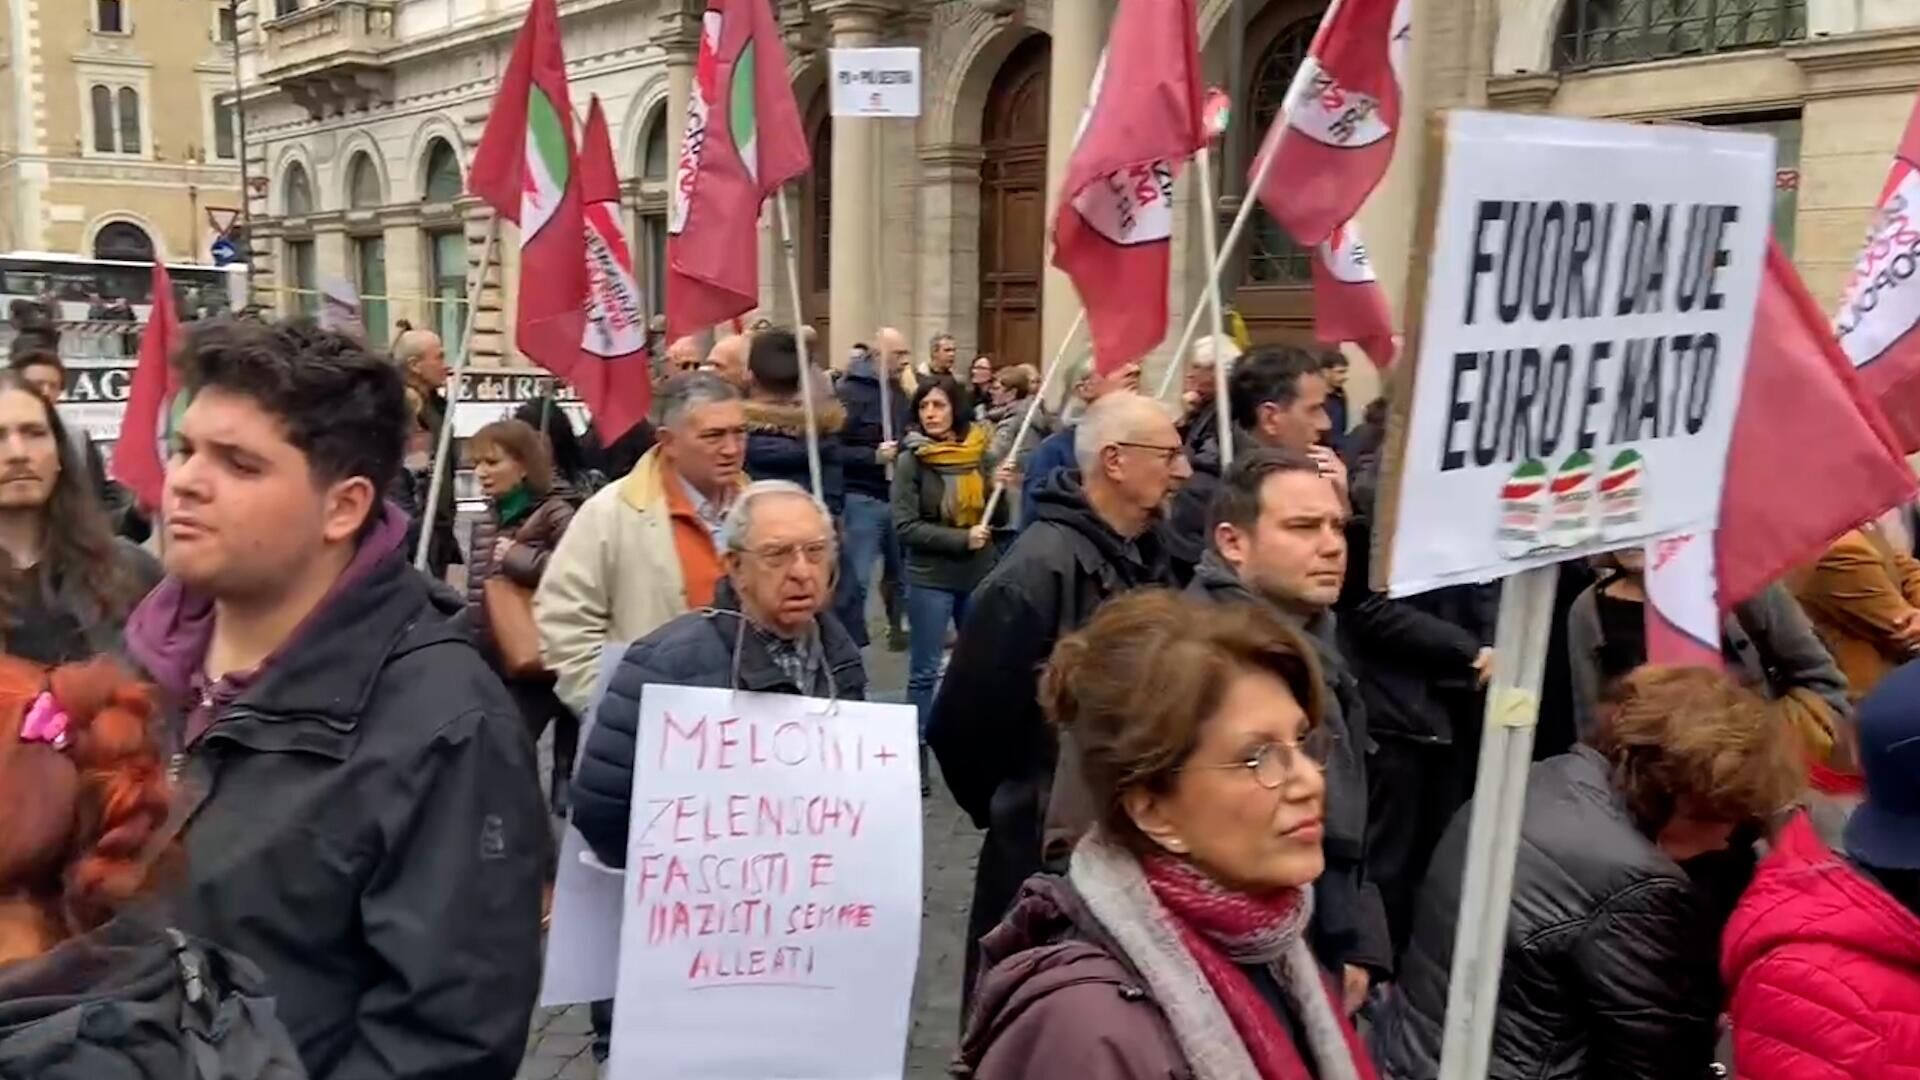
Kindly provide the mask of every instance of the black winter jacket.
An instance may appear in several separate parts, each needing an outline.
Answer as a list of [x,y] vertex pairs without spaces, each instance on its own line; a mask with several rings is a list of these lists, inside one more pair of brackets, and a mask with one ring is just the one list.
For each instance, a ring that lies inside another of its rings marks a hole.
[[1316,955],[1334,972],[1347,962],[1383,974],[1391,973],[1393,959],[1383,902],[1378,888],[1366,879],[1366,841],[1368,821],[1368,786],[1366,763],[1369,745],[1367,718],[1356,681],[1339,651],[1335,618],[1330,611],[1304,621],[1253,593],[1215,551],[1210,551],[1201,560],[1188,594],[1216,602],[1260,605],[1301,631],[1315,646],[1327,695],[1327,714],[1319,720],[1337,734],[1338,744],[1326,771],[1326,831],[1323,846],[1328,868],[1316,882],[1313,939]]
[[[1526,798],[1493,1037],[1489,1080],[1688,1080],[1709,1075],[1720,998],[1715,972],[1719,934],[1702,897],[1684,870],[1638,830],[1600,755],[1583,746],[1532,767]],[[1376,1033],[1376,1055],[1386,1080],[1431,1080],[1438,1075],[1443,1023],[1469,831],[1470,808],[1460,810],[1434,855],[1400,973],[1399,990]]]
[[973,594],[972,605],[930,716],[927,740],[957,801],[979,827],[998,825],[991,810],[1003,785],[1023,785],[1051,774],[1056,747],[1037,700],[1038,677],[1059,638],[1083,626],[1105,600],[1135,587],[1171,584],[1161,537],[1153,529],[1130,543],[1119,536],[1088,506],[1077,471],[1059,471],[1041,487],[1034,501],[1032,521]]
[[837,384],[836,394],[845,411],[845,425],[841,432],[841,453],[844,469],[846,491],[885,501],[890,498],[890,486],[884,464],[877,458],[877,447],[884,441],[898,442],[904,435],[911,417],[911,406],[908,398],[895,380],[888,383],[890,432],[883,429],[879,378],[871,360],[856,360]]
[[540,904],[550,835],[533,746],[514,703],[474,647],[450,621],[462,598],[435,590],[394,551],[313,615],[289,650],[272,661],[194,743],[176,756],[188,873],[173,913],[181,928],[249,956],[266,972],[303,1061],[315,1080],[509,1080],[519,1070],[541,973]]
[[[748,435],[744,469],[751,480],[785,480],[812,491],[811,470],[807,446],[804,407],[797,399],[792,402],[747,401]],[[845,490],[842,435],[846,415],[837,401],[815,402],[822,477],[822,496],[831,514],[837,518],[843,510]]]
[[202,941],[150,928],[127,915],[87,935],[68,940],[35,959],[0,965],[0,1080],[303,1080],[307,1075],[266,991],[264,975],[248,961]]
[[712,608],[684,613],[630,646],[611,677],[595,716],[572,786],[572,822],[604,865],[625,866],[641,694],[652,683],[864,700],[866,677],[858,647],[834,617],[816,616],[818,650],[810,667],[811,686],[800,688],[771,657],[761,632],[746,622],[730,582],[721,581]]

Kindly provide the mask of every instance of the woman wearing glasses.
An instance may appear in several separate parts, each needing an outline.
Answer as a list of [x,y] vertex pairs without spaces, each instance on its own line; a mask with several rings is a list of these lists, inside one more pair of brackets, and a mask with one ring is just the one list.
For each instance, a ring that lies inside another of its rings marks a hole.
[[1142,1080],[1175,1076],[1370,1080],[1374,1073],[1342,1011],[1335,984],[1315,962],[1303,935],[1312,910],[1312,884],[1323,869],[1324,764],[1333,746],[1329,731],[1315,725],[1324,691],[1312,647],[1271,613],[1252,605],[1215,606],[1156,589],[1111,601],[1086,628],[1057,645],[1041,685],[1042,707],[1063,736],[1097,809],[1098,823],[1075,847],[1067,875],[1030,878],[1007,919],[981,942],[984,968],[959,1056],[979,1080],[1022,1080],[1067,1075],[1094,1080]]
[[891,493],[893,524],[902,550],[908,589],[907,615],[910,623],[908,692],[918,712],[923,739],[949,629],[964,622],[972,591],[994,566],[996,555],[985,513],[991,481],[986,452],[992,432],[989,425],[974,423],[967,393],[950,376],[936,376],[922,384],[912,398],[912,424],[896,460]]

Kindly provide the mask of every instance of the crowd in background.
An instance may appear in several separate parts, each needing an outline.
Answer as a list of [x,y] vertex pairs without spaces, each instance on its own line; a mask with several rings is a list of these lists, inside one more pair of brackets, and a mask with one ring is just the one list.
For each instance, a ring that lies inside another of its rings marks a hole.
[[[1341,355],[1204,338],[1189,355],[1178,408],[1141,395],[1139,368],[1069,370],[1063,410],[1043,405],[1040,372],[978,356],[962,372],[953,336],[934,335],[922,357],[890,327],[830,365],[802,326],[658,343],[652,419],[606,443],[543,398],[478,429],[431,475],[450,409],[445,343],[408,327],[384,351],[305,322],[223,318],[194,322],[175,361],[184,393],[160,507],[137,507],[55,406],[65,376],[58,348],[26,312],[0,380],[0,869],[0,1075],[91,1078],[185,1054],[205,1076],[512,1077],[534,1003],[557,817],[570,819],[606,866],[625,863],[640,692],[660,682],[859,700],[872,648],[904,650],[926,766],[984,834],[970,910],[958,1076],[1435,1078],[1500,589],[1476,584],[1393,600],[1368,585],[1387,403],[1350,407]],[[1686,1077],[1731,1057],[1741,1077],[1894,1077],[1920,1062],[1920,666],[1920,573],[1910,515],[1860,526],[1723,622],[1723,671],[1647,667],[1645,562],[1632,550],[1563,567],[1495,1026],[1492,1077]],[[485,509],[460,523],[452,475],[471,468]],[[539,776],[535,743],[553,729],[554,769]],[[602,1055],[612,1010],[593,1010]]]

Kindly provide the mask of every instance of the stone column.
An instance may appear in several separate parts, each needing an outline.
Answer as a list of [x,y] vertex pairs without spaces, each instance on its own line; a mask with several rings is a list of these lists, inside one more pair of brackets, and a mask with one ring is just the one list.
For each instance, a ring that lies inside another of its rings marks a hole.
[[313,285],[324,293],[327,283],[336,279],[353,280],[348,239],[343,223],[336,214],[327,220],[315,219],[315,257],[316,279]]
[[[1060,189],[1108,29],[1114,0],[1053,0],[1050,25],[1051,43],[1048,120],[1047,217],[1049,228],[1056,212]],[[1044,275],[1041,365],[1050,362],[1079,311],[1081,302],[1065,274],[1051,267],[1051,240],[1047,242],[1044,255],[1049,264]],[[1087,339],[1083,332],[1068,360],[1086,354]]]
[[[876,237],[883,211],[878,187],[879,121],[867,118],[834,117],[831,167],[832,215],[830,235],[830,287],[829,331],[834,341],[820,343],[830,357],[839,356],[851,342],[867,340],[879,323],[881,281],[876,259]],[[855,0],[824,5],[833,48],[871,47],[879,42],[881,22],[888,10],[878,4]],[[782,295],[787,289],[784,263],[776,269]]]
[[[393,320],[405,319],[418,328],[431,327],[430,311],[424,301],[427,257],[423,245],[420,214],[417,205],[383,209],[380,215],[383,231],[386,267],[386,292],[389,297],[387,318],[390,324],[381,331],[390,337],[394,332],[392,325]],[[379,341],[372,333],[370,327],[370,340]]]

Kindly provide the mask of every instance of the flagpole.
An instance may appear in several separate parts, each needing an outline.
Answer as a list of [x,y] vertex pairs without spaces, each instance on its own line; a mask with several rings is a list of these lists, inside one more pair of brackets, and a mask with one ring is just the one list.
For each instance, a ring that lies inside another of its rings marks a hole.
[[[1225,335],[1222,301],[1218,271],[1208,276],[1207,289],[1212,317],[1212,348],[1215,385],[1215,402],[1218,419],[1217,439],[1222,471],[1231,465],[1233,457],[1233,439],[1227,365],[1222,360],[1219,346]],[[1221,262],[1221,252],[1217,245],[1215,214],[1209,143],[1200,145],[1195,156],[1203,204],[1202,235],[1211,266]],[[1175,356],[1176,366],[1185,359],[1185,341]]]
[[[1269,145],[1263,145],[1255,174],[1239,207],[1233,222],[1210,270],[1210,277],[1216,286],[1238,244],[1256,203],[1257,194],[1264,186],[1277,155]],[[1191,313],[1170,365],[1155,394],[1156,398],[1165,399],[1179,372],[1184,368],[1186,351],[1193,339],[1205,310],[1197,304]],[[1276,123],[1283,123],[1285,118],[1276,118]],[[1209,215],[1214,208],[1208,207]]]
[[447,404],[433,461],[427,498],[414,560],[416,569],[425,571],[439,507],[440,495],[447,478],[445,467],[450,450],[463,373],[468,361],[476,326],[478,300],[495,253],[499,235],[499,214],[495,212],[489,216],[487,230],[477,274],[468,291],[466,317],[459,350],[455,353],[446,388]]
[[824,503],[824,491],[817,422],[812,390],[813,383],[806,337],[796,251],[792,236],[784,187],[773,192],[795,317],[795,334],[801,371],[799,388],[805,418],[810,479],[814,496]]
[[[1056,375],[1062,369],[1065,356],[1086,321],[1086,312],[1083,306],[1063,338],[1054,356],[1043,374],[1040,385],[1035,389],[1015,438],[1002,461],[1017,462],[1019,449],[1025,441],[1035,421],[1038,410],[1053,382]],[[981,520],[990,526],[994,512],[1005,488],[1005,483],[996,480]]]

